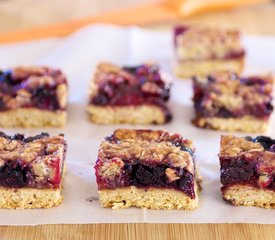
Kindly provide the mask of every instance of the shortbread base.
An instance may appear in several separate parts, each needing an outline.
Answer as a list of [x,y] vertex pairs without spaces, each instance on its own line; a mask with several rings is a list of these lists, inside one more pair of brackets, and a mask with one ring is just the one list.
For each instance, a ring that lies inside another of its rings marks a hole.
[[241,73],[243,69],[244,63],[244,58],[238,58],[240,59],[224,60],[215,60],[193,61],[180,61],[176,64],[175,69],[175,74],[180,78],[190,78],[194,76],[203,77],[207,76],[213,72],[220,71],[230,71],[238,73]]
[[34,108],[20,108],[18,109],[8,110],[0,112],[0,127],[8,128],[19,127],[60,127],[65,125],[66,121],[66,111],[54,111],[42,110]]
[[50,208],[54,206],[58,205],[62,202],[63,198],[61,193],[61,189],[45,189],[23,188],[8,188],[0,187],[0,208],[5,209],[22,209],[45,208]]
[[237,206],[241,205],[246,206],[255,206],[265,208],[275,208],[275,192],[270,190],[262,189],[247,185],[241,185],[237,184],[239,185],[234,185],[224,189],[223,192],[223,198],[228,201]]
[[255,133],[265,133],[268,127],[268,122],[263,120],[258,119],[251,116],[244,116],[246,117],[238,118],[219,118],[215,117],[203,118],[197,118],[193,120],[193,123],[197,126],[203,128],[208,128],[216,130],[231,131],[237,131]]
[[162,124],[166,122],[165,115],[163,111],[160,107],[151,105],[131,106],[104,106],[89,105],[87,111],[88,112],[90,121],[94,123],[101,124],[158,124]]
[[151,187],[149,188],[139,188],[132,186],[114,189],[109,189],[99,190],[99,194],[100,198],[101,206],[114,209],[119,209],[128,208],[132,206],[141,208],[154,209],[168,209],[191,210],[197,208],[199,199],[198,200],[197,188],[198,190],[197,184],[195,184],[196,194],[196,198],[192,199],[183,192],[172,189],[164,189]]

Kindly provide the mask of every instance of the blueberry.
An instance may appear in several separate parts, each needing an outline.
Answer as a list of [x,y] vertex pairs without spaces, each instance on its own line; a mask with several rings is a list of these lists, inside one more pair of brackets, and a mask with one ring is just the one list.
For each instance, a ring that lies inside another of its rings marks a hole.
[[184,151],[188,152],[193,158],[194,156],[194,154],[192,150],[190,150],[192,149],[186,146],[182,146],[179,148],[183,151]]
[[12,71],[10,70],[6,70],[8,71],[0,71],[0,82],[12,82],[12,76],[11,78]]
[[23,187],[27,185],[27,181],[26,176],[27,170],[22,168],[22,167],[19,162],[13,161],[8,161],[10,162],[6,162],[5,165],[0,168],[0,185],[4,186],[5,187]]
[[265,150],[271,151],[275,151],[271,149],[274,149],[273,145],[275,145],[275,139],[269,138],[271,137],[263,136],[258,136],[254,138],[253,141],[253,142],[257,142],[261,144]]
[[104,105],[108,104],[109,100],[107,96],[103,94],[99,94],[92,99],[92,103],[98,105]]
[[181,178],[179,182],[179,186],[184,192],[184,193],[193,199],[195,198],[195,195],[193,187],[193,175],[191,173],[185,172],[184,177]]
[[253,142],[254,140],[251,136],[247,136],[243,138],[245,138],[245,140]]

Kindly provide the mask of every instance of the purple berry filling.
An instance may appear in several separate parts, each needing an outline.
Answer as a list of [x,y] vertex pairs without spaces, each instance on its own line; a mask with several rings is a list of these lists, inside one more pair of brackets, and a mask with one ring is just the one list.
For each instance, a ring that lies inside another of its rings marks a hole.
[[[43,76],[62,79],[62,75],[61,71],[47,68],[44,68],[44,73],[40,73],[28,75],[26,75],[23,77],[14,76],[12,70],[0,71],[0,111],[10,110],[10,107],[6,105],[3,99],[7,97],[12,98],[16,97],[18,91],[23,89],[27,91],[27,92],[31,94],[30,101],[22,107],[29,108],[33,107],[41,109],[54,111],[57,110],[65,110],[60,107],[57,96],[57,92],[56,92],[58,84],[57,82],[54,84],[46,84],[42,86],[36,87],[31,87],[26,85],[26,83],[30,77],[45,77]],[[64,83],[66,82],[65,78],[61,81]]]
[[[261,166],[262,164],[261,162],[263,157],[259,155],[254,155],[254,157],[246,157],[245,155],[241,155],[238,157],[220,157],[221,169],[221,183],[225,186],[223,187],[229,186],[233,184],[249,184],[254,186],[259,187],[259,177],[264,174],[258,169],[264,169],[266,173],[264,173],[268,176],[266,181],[260,184],[264,188],[275,191],[275,172],[273,168],[269,166]],[[275,139],[265,136],[258,136],[254,138],[248,136],[244,138],[246,141],[250,141],[255,143],[259,143],[263,146],[264,150],[270,152],[275,153]]]
[[188,196],[193,199],[195,198],[194,185],[194,176],[186,170],[174,168],[180,177],[181,178],[170,183],[167,179],[165,172],[166,169],[172,167],[167,165],[146,164],[141,164],[137,162],[132,163],[126,163],[122,171],[124,173],[119,177],[114,180],[116,181],[110,181],[107,179],[101,177],[98,173],[99,166],[97,165],[96,167],[97,181],[99,189],[113,189],[119,187],[135,186],[138,187],[151,187],[170,188],[182,191]]
[[14,187],[16,188],[25,187],[32,184],[33,179],[28,168],[29,167],[24,167],[22,163],[19,162],[21,161],[9,161],[11,162],[6,162],[0,169],[0,186],[7,187]]
[[[248,103],[244,97],[243,101],[244,105],[240,108],[229,109],[225,106],[215,106],[211,112],[205,106],[205,102],[212,101],[210,92],[206,87],[199,84],[194,84],[193,87],[194,94],[193,99],[195,109],[198,117],[210,117],[233,118],[239,118],[244,116],[249,115],[262,119],[267,119],[272,113],[274,108],[272,104],[272,96],[269,97],[269,101],[260,103],[256,103],[252,105]],[[257,77],[248,77],[239,79],[235,74],[232,74],[229,81],[240,81],[241,84],[249,86],[262,86],[258,89],[258,93],[264,96],[266,94],[264,91],[264,87],[266,83],[263,78]],[[217,82],[215,78],[211,76],[208,76],[207,80],[209,84]]]
[[[4,161],[0,167],[0,186],[4,187],[15,188],[20,188],[27,187],[43,189],[44,188],[54,188],[59,186],[61,179],[62,173],[59,172],[60,166],[60,160],[57,156],[48,163],[51,168],[51,170],[54,175],[50,177],[42,179],[41,178],[37,179],[38,176],[36,176],[32,169],[32,162],[26,161],[22,157],[15,160],[7,160],[3,158]],[[12,141],[19,141],[25,144],[38,140],[49,137],[49,134],[45,133],[40,134],[32,137],[26,137],[22,134],[16,134],[13,136],[6,135],[4,132],[0,132],[0,137]],[[45,148],[39,155],[38,159],[41,159],[52,153],[49,153]],[[64,136],[61,133],[60,136]],[[35,161],[36,159],[32,160]]]
[[[225,188],[231,185],[238,184],[244,184],[242,185],[248,184],[256,187],[260,187],[259,186],[258,182],[260,175],[257,170],[259,166],[257,160],[246,160],[242,157],[239,157],[235,158],[220,158],[221,167],[220,172],[221,170],[221,183],[222,183],[224,188]],[[265,188],[270,190],[275,191],[275,175],[273,174],[272,174],[269,176],[271,180],[272,179],[270,182]]]
[[161,76],[157,65],[141,65],[136,67],[124,67],[123,70],[129,73],[135,78],[135,82],[130,82],[122,76],[118,75],[114,77],[113,81],[105,81],[100,84],[99,83],[97,95],[93,97],[89,102],[95,105],[108,106],[127,106],[131,105],[136,106],[146,104],[151,105],[155,105],[159,107],[163,110],[166,117],[166,123],[172,119],[172,116],[165,103],[169,100],[170,94],[170,85],[161,79]]

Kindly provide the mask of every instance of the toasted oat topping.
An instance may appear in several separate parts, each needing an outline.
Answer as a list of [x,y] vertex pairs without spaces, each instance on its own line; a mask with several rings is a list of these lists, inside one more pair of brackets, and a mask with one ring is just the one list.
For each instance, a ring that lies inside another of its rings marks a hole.
[[67,83],[66,78],[60,70],[47,67],[37,66],[20,66],[8,70],[0,71],[0,110],[16,109],[22,107],[36,107],[48,110],[56,110],[60,108],[66,108],[67,98],[66,94],[67,92]]
[[[190,153],[194,151],[194,148],[191,141],[182,139],[179,135],[176,134],[172,135],[166,132],[161,131],[143,130],[134,130],[120,129],[115,131],[113,135],[105,140],[101,145],[98,158],[105,162],[113,161],[114,157],[118,162],[118,159],[124,162],[131,162],[136,161],[145,163],[148,162],[152,162],[152,164],[167,164],[177,168],[184,168],[193,174],[194,170],[193,160]],[[189,148],[190,152],[184,151]]]
[[220,59],[238,57],[243,57],[244,53],[244,50],[240,40],[240,35],[239,31],[235,30],[226,29],[220,28],[197,26],[190,26],[185,28],[184,32],[176,35],[176,49],[178,56],[180,60],[195,60],[216,59]]
[[247,152],[259,152],[264,151],[264,150],[263,146],[259,143],[255,143],[251,141],[248,141],[243,138],[232,136],[228,135],[230,136],[223,136],[221,137],[221,141],[220,156],[237,156],[240,154]]
[[[32,137],[25,137],[24,135],[18,134],[13,136],[9,136],[0,131],[0,181],[6,181],[3,175],[8,176],[15,173],[13,172],[18,170],[20,174],[24,175],[25,180],[20,180],[24,186],[32,186],[42,188],[48,186],[48,183],[54,185],[60,183],[60,175],[62,171],[64,156],[66,149],[66,142],[63,135],[60,135],[51,137],[45,133]],[[13,181],[18,181],[15,176]],[[7,166],[9,166],[9,170],[7,170]],[[10,173],[6,172],[10,171]]]
[[37,135],[36,137],[26,138],[22,135],[14,135],[17,137],[12,137],[1,134],[0,139],[0,159],[6,161],[17,160],[19,159],[24,162],[28,162],[32,161],[38,157],[49,155],[56,156],[60,153],[60,149],[64,144],[64,139],[63,135],[56,136],[50,137],[46,134]]
[[[270,115],[273,108],[271,104],[273,83],[273,76],[270,74],[263,76],[257,76],[243,77],[231,72],[218,72],[210,75],[205,79],[194,78],[193,81],[195,92],[194,101],[200,102],[200,106],[210,113],[215,113],[218,109],[223,108],[235,115],[244,115],[253,113],[253,115]],[[262,108],[263,110],[250,109],[252,108]]]
[[[220,152],[219,156],[221,161],[221,167],[223,183],[229,184],[235,181],[244,181],[248,183],[256,185],[258,187],[263,188],[274,189],[272,183],[275,176],[275,154],[273,146],[274,145],[270,146],[264,142],[255,142],[258,140],[265,141],[263,140],[275,141],[270,138],[261,136],[254,138],[249,137],[243,138],[232,136],[221,136],[221,145]],[[231,166],[227,164],[231,162]]]
[[275,174],[275,153],[264,149],[264,148],[261,143],[257,142],[250,141],[243,138],[232,136],[222,136],[221,138],[220,157],[238,157],[243,156],[245,159],[253,161],[257,161],[259,165],[257,171],[261,173],[264,173],[269,171],[269,175],[271,173]]
[[[90,87],[90,96],[91,98],[97,95],[99,91],[104,92],[105,95],[112,97],[114,90],[113,88],[118,88],[118,86],[123,85],[128,86],[128,92],[132,88],[138,88],[134,90],[149,94],[161,94],[164,89],[169,89],[170,87],[171,81],[168,76],[164,73],[158,70],[158,65],[152,63],[148,63],[135,67],[120,67],[115,65],[111,63],[102,62],[97,65],[95,73],[92,81]],[[135,69],[140,67],[140,73],[138,74],[131,70]],[[142,67],[144,68],[144,72],[142,72]]]

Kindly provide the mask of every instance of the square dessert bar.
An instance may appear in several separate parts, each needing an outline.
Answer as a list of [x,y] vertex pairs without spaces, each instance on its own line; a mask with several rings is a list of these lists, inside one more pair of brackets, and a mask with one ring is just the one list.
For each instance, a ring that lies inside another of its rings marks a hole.
[[17,209],[40,208],[49,208],[54,206],[60,204],[63,198],[61,193],[62,187],[62,183],[63,167],[65,159],[66,149],[67,145],[63,135],[60,135],[51,137],[46,133],[42,133],[33,137],[26,137],[20,134],[9,136],[2,132],[0,132],[0,208]]
[[242,71],[244,63],[245,52],[240,40],[240,35],[239,31],[214,27],[195,26],[179,26],[174,29],[174,40],[177,62],[175,69],[176,75],[183,78],[188,78],[194,76],[205,76],[215,71],[221,71],[228,70],[240,73]]
[[117,129],[111,136],[106,138],[101,144],[95,166],[96,176],[101,204],[104,207],[109,207],[114,209],[127,208],[131,206],[153,209],[181,209],[190,210],[198,207],[198,199],[199,183],[195,168],[195,163],[194,148],[191,141],[184,139],[179,134],[169,134],[168,132],[148,130],[137,130]]
[[66,78],[60,70],[54,69],[48,67],[28,66],[18,67],[8,70],[0,71],[0,127],[39,127],[54,126],[56,127],[65,125],[66,119],[67,93],[67,85]]
[[273,75],[242,77],[230,72],[221,72],[219,73],[211,74],[206,78],[201,79],[196,77],[193,80],[193,88],[194,90],[193,99],[196,117],[193,121],[194,125],[204,128],[208,128],[231,131],[258,132],[262,132],[266,131],[270,117],[273,111],[272,101]]
[[222,136],[221,140],[221,144],[219,157],[221,166],[221,179],[222,187],[221,189],[223,198],[235,205],[255,206],[267,208],[275,208],[275,140],[265,136],[259,136],[255,138],[249,137],[242,138],[233,136]]
[[161,72],[158,66],[154,64],[146,64],[133,67],[125,67],[121,68],[112,64],[106,63],[102,63],[97,66],[95,74],[91,82],[89,101],[89,103],[87,110],[91,122],[102,124],[116,124],[120,123],[139,124],[162,124],[171,120],[172,116],[166,104],[170,95],[171,82],[163,72]]

